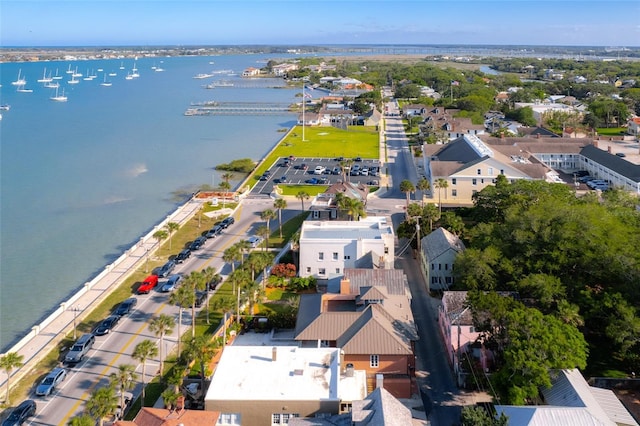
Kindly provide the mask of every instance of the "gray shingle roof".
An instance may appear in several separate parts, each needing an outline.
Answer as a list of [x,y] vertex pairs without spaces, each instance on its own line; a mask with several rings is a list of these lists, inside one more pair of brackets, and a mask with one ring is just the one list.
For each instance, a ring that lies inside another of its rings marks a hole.
[[344,278],[350,280],[350,292],[353,294],[358,294],[361,287],[385,287],[388,294],[393,295],[401,295],[410,296],[408,285],[407,278],[403,270],[397,269],[387,270],[375,269],[362,269],[348,268],[344,270]]
[[464,251],[465,247],[462,241],[456,236],[445,229],[445,228],[440,227],[421,239],[421,243],[422,249],[428,261],[433,261],[449,250],[453,250],[457,252],[461,252]]
[[581,154],[585,157],[609,169],[614,171],[627,178],[635,182],[640,182],[640,166],[629,162],[613,154],[611,154],[592,145],[588,145],[582,148]]

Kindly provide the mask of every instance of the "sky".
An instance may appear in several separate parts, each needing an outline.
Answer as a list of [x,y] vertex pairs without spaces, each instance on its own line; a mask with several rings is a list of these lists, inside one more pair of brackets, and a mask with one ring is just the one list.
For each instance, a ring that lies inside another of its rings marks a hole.
[[542,45],[625,47],[640,46],[640,1],[574,0],[503,0],[499,1],[419,0],[410,1],[376,0],[183,0],[0,0],[0,46],[147,46],[170,45],[241,45],[245,44],[284,45],[385,44]]

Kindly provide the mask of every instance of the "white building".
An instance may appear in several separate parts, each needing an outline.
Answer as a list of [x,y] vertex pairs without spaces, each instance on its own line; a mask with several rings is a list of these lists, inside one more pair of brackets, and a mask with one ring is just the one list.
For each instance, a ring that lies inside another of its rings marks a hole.
[[338,414],[349,411],[353,401],[363,400],[367,396],[366,374],[343,363],[339,348],[300,348],[293,346],[226,346],[224,350],[205,397],[205,410],[210,411],[220,411],[219,425],[271,426],[275,424],[287,424],[291,418]]
[[299,243],[300,247],[300,263],[299,276],[304,277],[313,276],[319,279],[326,279],[343,274],[345,268],[371,267],[385,269],[393,269],[394,259],[394,235],[392,225],[387,223],[386,218],[382,217],[369,217],[356,221],[305,221],[302,226]]
[[429,289],[437,289],[441,290],[446,289],[453,285],[454,279],[453,266],[457,255],[466,249],[463,242],[455,235],[443,228],[440,227],[421,239],[421,264]]

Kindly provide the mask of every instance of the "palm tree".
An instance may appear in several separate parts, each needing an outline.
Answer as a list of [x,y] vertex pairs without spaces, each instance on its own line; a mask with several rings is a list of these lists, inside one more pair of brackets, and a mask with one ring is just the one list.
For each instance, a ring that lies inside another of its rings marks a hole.
[[236,304],[234,298],[227,296],[223,296],[223,297],[215,299],[214,304],[214,309],[223,313],[223,320],[222,318],[223,326],[223,341],[222,345],[224,346],[226,345],[227,325],[227,320],[228,314],[234,312],[234,305]]
[[166,239],[168,236],[168,232],[165,230],[158,230],[153,234],[153,238],[156,239],[157,243],[160,245],[162,241]]
[[222,177],[222,178],[224,182],[229,183],[229,181],[235,177],[235,175],[231,172],[226,172],[220,176]]
[[[192,315],[192,337],[195,337],[195,318],[196,320],[195,312],[196,296],[196,292],[205,290],[205,289],[208,284],[205,280],[204,275],[200,272],[196,271],[192,271],[185,279],[183,283],[183,288],[189,288],[193,296],[191,301]],[[208,304],[208,299],[206,303]]]
[[246,240],[242,240],[234,244],[237,246],[241,253],[241,265],[244,265],[245,253],[249,253],[251,249],[251,244]]
[[8,405],[10,404],[10,380],[13,370],[23,365],[24,356],[19,354],[16,352],[10,352],[0,358],[0,366],[5,372],[7,376],[6,385],[6,393],[5,404]]
[[263,247],[263,251],[266,251],[268,247],[269,242],[268,242],[270,234],[270,231],[268,227],[264,226],[261,226],[256,229],[256,235],[260,236],[264,241]]
[[195,301],[195,295],[191,288],[186,285],[182,285],[170,295],[169,299],[169,303],[176,305],[179,307],[178,321],[177,322],[178,327],[177,350],[178,357],[180,357],[181,349],[181,343],[182,337],[181,328],[183,311],[186,306],[191,306]]
[[168,232],[169,242],[169,250],[171,251],[172,238],[172,234],[179,229],[180,225],[178,223],[174,222],[169,222],[165,225],[166,227]]
[[235,270],[235,262],[241,259],[242,253],[238,245],[234,244],[225,250],[222,257],[223,261],[230,264],[232,268],[232,274]]
[[353,159],[345,159],[339,163],[341,167],[342,171],[343,178],[343,182],[346,182],[350,173],[351,166],[353,162]]
[[285,199],[283,198],[278,198],[274,200],[274,208],[276,208],[278,213],[279,225],[280,238],[284,237],[283,236],[282,231],[282,210],[286,208],[287,207],[287,203]]
[[120,394],[120,417],[124,417],[125,399],[125,392],[132,388],[134,382],[137,378],[137,374],[135,372],[136,367],[131,364],[120,364],[116,372],[110,375],[110,379],[113,386],[117,386]]
[[345,211],[351,221],[360,219],[358,217],[366,217],[365,207],[363,202],[359,200],[344,196],[338,198],[338,205],[340,209]]
[[105,417],[113,415],[118,407],[118,399],[112,386],[107,386],[96,389],[92,392],[85,405],[85,409],[88,414],[96,420],[99,421],[100,426],[102,426]]
[[228,277],[227,282],[231,283],[233,287],[233,294],[236,295],[236,291],[245,283],[250,280],[250,272],[245,269],[239,269],[235,271]]
[[210,312],[210,304],[208,303],[209,299],[209,291],[212,283],[218,283],[222,281],[222,277],[221,276],[214,267],[208,267],[201,271],[204,282],[205,280],[207,294],[206,313],[206,323],[210,325],[210,320],[209,316]]
[[405,193],[406,199],[406,206],[408,207],[410,199],[410,194],[415,192],[415,188],[414,184],[410,181],[405,179],[405,180],[401,181],[400,184],[399,188],[401,192]]
[[149,327],[150,331],[160,338],[159,346],[160,364],[160,375],[163,375],[163,341],[166,334],[172,333],[175,325],[175,319],[167,314],[162,314],[150,321]]
[[146,386],[145,379],[146,361],[150,358],[154,357],[158,355],[158,348],[155,343],[148,339],[146,339],[137,344],[132,354],[132,358],[138,361],[142,364],[142,372],[141,376],[142,386],[142,391],[141,406],[144,407]]
[[223,197],[223,208],[227,207],[226,206],[226,205],[227,192],[230,190],[231,186],[228,181],[224,181],[219,184],[219,188],[224,192]]
[[424,206],[424,192],[429,190],[430,189],[430,185],[429,181],[425,178],[424,177],[420,179],[419,179],[416,185],[416,189],[420,191],[421,191],[421,206]]
[[167,388],[161,395],[162,398],[165,406],[165,408],[172,409],[177,402],[178,399],[181,395],[181,393],[173,389],[169,388]]
[[305,191],[300,191],[296,194],[296,198],[298,198],[301,202],[301,208],[304,213],[304,200],[306,200],[310,198],[309,194]]
[[[448,188],[448,184],[447,180],[443,178],[438,178],[440,179],[437,179],[434,185],[434,187],[438,189],[438,203],[440,215],[442,213],[441,200],[441,189],[445,189]],[[445,192],[445,197],[446,195],[446,190]]]
[[216,342],[206,335],[203,335],[190,339],[187,343],[185,350],[191,360],[199,362],[201,371],[201,379],[202,377],[201,389],[205,389],[205,380],[206,374],[205,367],[205,363],[212,358],[218,348]]
[[76,416],[72,418],[68,421],[67,426],[95,426],[95,421],[91,416],[84,414],[82,415]]
[[274,210],[270,209],[267,209],[262,212],[261,213],[261,219],[265,221],[266,222],[266,226],[270,231],[270,220],[275,219],[277,215],[276,214]]

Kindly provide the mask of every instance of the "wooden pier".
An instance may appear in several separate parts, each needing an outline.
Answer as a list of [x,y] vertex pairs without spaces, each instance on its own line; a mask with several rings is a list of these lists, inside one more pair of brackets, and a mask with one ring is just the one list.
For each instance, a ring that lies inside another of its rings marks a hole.
[[292,109],[290,104],[274,102],[219,102],[209,101],[202,103],[192,103],[190,108],[185,111],[184,115],[189,116],[218,115],[264,115],[290,113],[297,113]]

